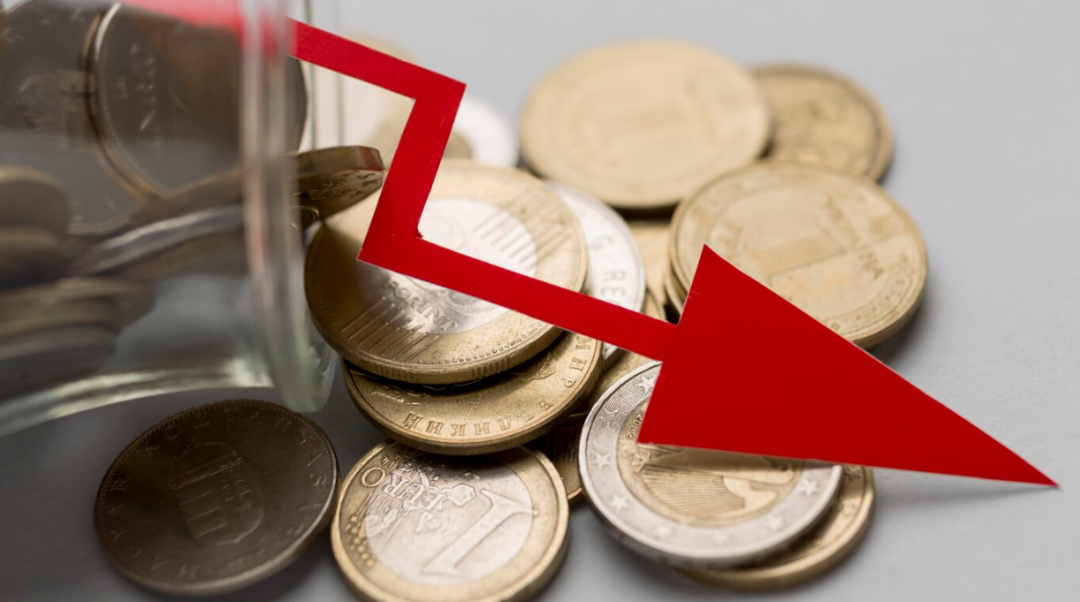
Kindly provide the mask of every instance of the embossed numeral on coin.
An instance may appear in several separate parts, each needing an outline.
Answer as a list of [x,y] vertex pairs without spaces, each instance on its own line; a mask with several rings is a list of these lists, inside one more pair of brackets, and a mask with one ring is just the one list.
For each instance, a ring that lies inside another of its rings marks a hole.
[[481,494],[491,501],[491,507],[460,536],[442,550],[423,567],[423,572],[450,575],[457,575],[461,573],[455,566],[513,515],[530,513],[530,508],[514,500],[487,490],[481,490]]

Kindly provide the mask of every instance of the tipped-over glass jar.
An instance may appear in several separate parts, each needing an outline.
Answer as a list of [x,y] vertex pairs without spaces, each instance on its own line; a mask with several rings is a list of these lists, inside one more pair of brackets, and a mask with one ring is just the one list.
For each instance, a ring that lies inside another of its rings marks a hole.
[[309,324],[302,288],[304,236],[295,200],[295,158],[309,114],[302,66],[286,54],[290,39],[282,0],[219,0],[212,4],[234,18],[193,21],[129,5],[93,0],[24,0],[0,9],[0,435],[84,409],[166,392],[209,387],[276,387],[284,404],[299,411],[317,409],[325,400],[334,367],[330,352]]

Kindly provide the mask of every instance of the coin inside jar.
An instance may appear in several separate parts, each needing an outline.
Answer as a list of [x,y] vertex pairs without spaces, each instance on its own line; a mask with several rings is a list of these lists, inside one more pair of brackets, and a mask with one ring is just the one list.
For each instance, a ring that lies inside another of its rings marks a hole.
[[747,72],[721,55],[702,47],[671,41],[639,41],[605,46],[577,55],[547,75],[533,91],[523,108],[520,125],[522,150],[527,164],[545,177],[577,187],[618,208],[630,210],[667,209],[704,184],[727,171],[747,165],[764,151],[770,131],[770,114],[760,90]]
[[892,153],[892,137],[887,118],[872,97],[856,84],[840,76],[818,68],[796,65],[770,65],[756,68],[752,72],[773,112],[774,130],[768,153],[769,158],[820,165],[875,180],[880,179],[887,167]]
[[470,384],[437,386],[404,384],[366,374],[346,364],[343,370],[350,395],[363,414],[388,435],[423,450],[450,455],[470,455],[498,451],[524,444],[551,429],[568,409],[574,407],[593,386],[600,372],[600,344],[597,340],[567,332],[551,346],[529,361],[504,372]]
[[680,288],[687,291],[704,244],[750,276],[848,340],[867,348],[896,332],[914,313],[923,294],[927,276],[927,254],[920,233],[911,219],[888,194],[868,180],[824,168],[793,163],[766,163],[731,173],[712,182],[683,202],[672,221],[672,266]]
[[66,195],[60,183],[54,178],[38,170],[18,167],[2,166],[0,170],[0,227],[15,227],[42,230],[49,232],[56,236],[66,235],[70,218],[70,209]]
[[376,446],[362,458],[344,479],[340,504],[330,531],[333,553],[348,583],[363,599],[384,602],[493,602],[527,599],[549,582],[565,556],[569,509],[562,484],[549,461],[540,454],[517,448],[491,455],[448,458],[426,454],[388,440]]
[[5,132],[6,143],[0,146],[0,164],[32,168],[47,173],[58,180],[69,197],[70,209],[68,231],[76,235],[98,235],[110,233],[119,228],[139,203],[137,197],[109,173],[98,150],[97,139],[86,104],[90,84],[86,71],[86,49],[101,17],[112,5],[104,1],[84,0],[76,6],[54,0],[30,0],[5,9],[7,35],[0,37],[0,54],[3,58],[0,80],[0,126]]
[[868,529],[875,496],[872,470],[867,467],[844,465],[844,475],[838,499],[820,525],[790,548],[755,564],[727,569],[704,570],[680,569],[682,573],[694,579],[710,585],[746,590],[759,590],[793,586],[820,575],[838,564],[859,544]]
[[[168,194],[224,170],[236,168],[240,161],[240,74],[242,58],[237,38],[221,29],[198,26],[118,3],[100,20],[89,54],[89,71],[91,75],[90,111],[108,162],[128,185],[151,197]],[[285,84],[285,150],[298,147],[306,121],[307,103],[301,67],[297,60],[287,56],[283,61]]]
[[333,449],[323,432],[309,420],[275,404],[251,400],[231,400],[197,407],[174,416],[149,429],[120,454],[101,483],[95,509],[97,529],[109,558],[124,575],[148,588],[174,594],[207,595],[234,590],[259,580],[285,567],[313,542],[331,520],[339,477]]
[[[307,255],[305,287],[314,322],[329,344],[349,362],[376,375],[419,384],[443,384],[467,382],[507,370],[537,354],[561,333],[551,325],[475,298],[356,260],[379,196],[373,198],[328,220],[314,237]],[[569,208],[540,181],[520,171],[479,165],[468,161],[444,160],[418,228],[427,240],[479,259],[572,290],[581,291],[586,279],[587,255],[583,233]]]
[[660,371],[659,363],[644,366],[626,376],[592,409],[584,426],[579,454],[579,471],[592,508],[620,542],[644,555],[675,566],[717,568],[749,562],[786,547],[822,519],[838,490],[843,470],[839,465],[637,443],[637,436],[651,392]]
[[0,226],[0,290],[53,279],[63,276],[66,259],[60,239],[54,234],[46,230],[26,228],[10,228]]

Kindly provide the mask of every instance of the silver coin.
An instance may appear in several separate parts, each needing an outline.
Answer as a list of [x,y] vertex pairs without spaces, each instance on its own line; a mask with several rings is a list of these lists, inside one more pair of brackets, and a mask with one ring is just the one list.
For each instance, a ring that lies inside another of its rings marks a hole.
[[[639,248],[625,221],[619,214],[594,197],[562,183],[544,180],[570,208],[580,222],[585,235],[588,251],[588,272],[585,292],[599,299],[639,312],[643,309],[646,295],[646,277],[644,261]],[[618,357],[622,350],[605,342],[602,350],[605,367],[609,367]]]
[[506,117],[492,106],[472,96],[463,96],[452,130],[452,135],[457,135],[468,148],[468,157],[478,163],[504,167],[517,167],[519,160],[519,147],[515,131]]
[[[842,466],[637,443],[638,429],[660,369],[659,362],[642,366],[617,382],[591,410],[584,427],[579,450],[579,470],[590,504],[618,540],[639,553],[676,566],[718,568],[749,562],[789,545],[824,516],[837,493],[843,473]],[[718,427],[738,428],[737,423]]]
[[94,372],[103,366],[115,350],[117,335],[111,329],[99,326],[69,326],[25,333],[0,339],[0,363],[4,368],[0,372],[0,398],[10,398],[23,393],[61,384],[74,378]]
[[0,36],[0,56],[4,57],[0,77],[0,129],[3,139],[0,149],[0,164],[30,167],[45,172],[57,179],[67,194],[70,205],[70,233],[80,235],[98,235],[112,233],[121,226],[138,203],[137,198],[112,177],[102,157],[86,104],[90,86],[85,69],[86,47],[102,15],[112,4],[91,0],[75,3],[52,0],[29,0],[6,11],[5,35]]
[[172,594],[205,595],[238,589],[282,569],[310,545],[330,521],[339,479],[334,451],[324,433],[309,420],[275,404],[249,400],[231,400],[198,407],[169,418],[144,433],[118,457],[101,483],[95,509],[96,525],[107,555],[124,575],[147,587]]

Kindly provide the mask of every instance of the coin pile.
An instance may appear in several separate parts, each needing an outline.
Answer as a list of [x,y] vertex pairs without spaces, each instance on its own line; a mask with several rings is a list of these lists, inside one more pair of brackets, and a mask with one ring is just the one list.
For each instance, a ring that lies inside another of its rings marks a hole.
[[[875,496],[870,468],[642,444],[636,438],[661,365],[464,294],[357,261],[373,217],[383,175],[381,154],[368,146],[315,147],[296,156],[303,228],[318,221],[306,255],[305,290],[314,324],[343,360],[343,379],[360,414],[388,436],[349,471],[335,496],[336,469],[311,465],[334,454],[313,425],[280,409],[240,400],[209,406],[166,420],[124,451],[104,481],[98,503],[98,527],[110,555],[124,573],[147,586],[172,592],[207,593],[238,587],[282,566],[329,519],[333,553],[348,584],[364,600],[524,599],[553,577],[566,551],[569,503],[584,497],[617,540],[701,583],[757,590],[794,585],[830,569],[855,547],[867,530]],[[889,127],[878,105],[854,83],[814,67],[772,66],[748,72],[709,49],[673,42],[619,43],[581,54],[553,70],[535,89],[522,112],[520,134],[527,171],[460,158],[443,160],[419,226],[424,239],[496,265],[660,318],[665,305],[677,316],[684,304],[703,244],[855,344],[871,347],[897,331],[914,313],[926,284],[926,253],[920,234],[902,208],[873,182],[884,173],[892,149]],[[306,499],[308,514],[280,524],[281,496]],[[359,145],[376,139],[367,126],[345,143]],[[255,560],[249,543],[273,541]],[[295,462],[294,447],[316,445]],[[338,144],[345,124],[329,126]]]

